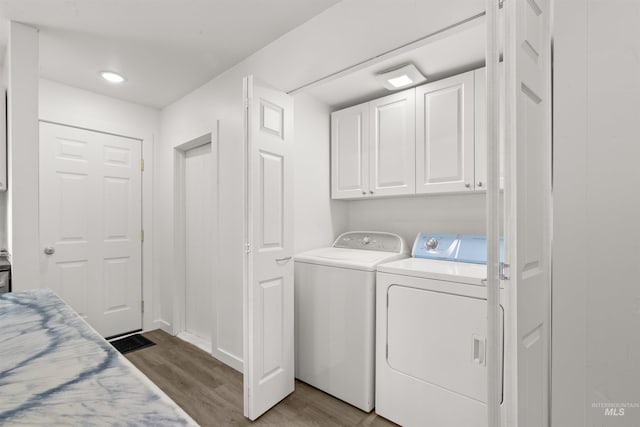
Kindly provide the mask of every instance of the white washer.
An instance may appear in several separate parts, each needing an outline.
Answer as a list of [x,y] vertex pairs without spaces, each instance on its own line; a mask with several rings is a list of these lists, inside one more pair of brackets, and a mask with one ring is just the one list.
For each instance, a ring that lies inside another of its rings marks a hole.
[[296,375],[298,379],[368,412],[374,408],[375,338],[375,293],[376,267],[380,263],[407,257],[405,241],[395,234],[376,232],[350,232],[340,235],[332,247],[314,250],[297,255],[295,261],[295,291]]
[[378,265],[377,284],[376,402],[376,413],[403,426],[472,427],[487,427],[486,313],[486,287],[483,283],[487,265],[429,259],[409,258]]

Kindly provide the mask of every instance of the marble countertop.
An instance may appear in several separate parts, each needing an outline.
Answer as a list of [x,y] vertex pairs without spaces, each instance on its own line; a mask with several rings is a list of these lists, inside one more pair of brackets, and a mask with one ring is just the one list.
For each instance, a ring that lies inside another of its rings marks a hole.
[[100,336],[80,317],[51,291],[40,289],[0,295],[0,425],[80,425],[87,426],[118,425],[198,425],[154,384]]

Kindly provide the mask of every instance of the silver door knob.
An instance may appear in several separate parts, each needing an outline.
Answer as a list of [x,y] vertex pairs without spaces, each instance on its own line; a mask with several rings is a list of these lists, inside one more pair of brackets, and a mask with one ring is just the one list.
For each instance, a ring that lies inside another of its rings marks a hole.
[[45,247],[44,249],[44,253],[48,255],[51,255],[55,253],[55,249],[52,247]]

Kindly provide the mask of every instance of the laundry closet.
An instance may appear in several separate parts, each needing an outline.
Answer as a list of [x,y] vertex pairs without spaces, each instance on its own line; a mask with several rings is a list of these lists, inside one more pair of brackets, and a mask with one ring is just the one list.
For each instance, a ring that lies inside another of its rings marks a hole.
[[[330,198],[345,210],[347,232],[337,237],[332,249],[319,249],[297,254],[295,267],[296,313],[296,377],[365,411],[372,411],[403,425],[416,425],[421,419],[428,425],[481,425],[486,418],[486,304],[482,304],[482,282],[486,276],[486,254],[473,261],[477,264],[451,262],[471,237],[475,252],[482,254],[486,229],[485,188],[487,183],[485,32],[484,20],[477,19],[430,37],[374,63],[303,91],[328,105],[330,113]],[[431,262],[421,278],[397,280],[412,274],[405,267],[414,260]],[[423,250],[427,238],[440,240],[438,249]]]
[[[548,275],[548,259],[544,241],[548,215],[548,148],[538,131],[546,129],[542,87],[521,83],[517,107],[505,94],[511,72],[502,61],[504,46],[489,48],[486,43],[487,16],[468,20],[293,92],[312,97],[327,106],[329,131],[328,194],[333,206],[332,218],[342,217],[343,228],[326,247],[300,252],[295,256],[295,321],[296,377],[364,411],[372,411],[401,425],[488,426],[500,417],[511,417],[513,369],[523,363],[541,374],[546,371],[547,325],[541,304],[537,324],[522,322],[517,327],[529,328],[515,345],[512,339],[517,301],[508,290],[510,264],[527,270],[521,280]],[[514,120],[505,105],[527,114],[530,137],[528,145],[504,146]],[[537,259],[523,264],[516,260],[517,233],[529,234],[537,227],[539,242],[519,247],[521,257]],[[539,39],[524,39],[525,53],[539,55]],[[515,213],[527,203],[533,203],[527,212]],[[495,61],[487,71],[487,51]],[[524,164],[525,151],[534,166]],[[538,286],[539,298],[548,291]],[[522,194],[514,196],[514,185]],[[487,134],[495,135],[490,145]]]

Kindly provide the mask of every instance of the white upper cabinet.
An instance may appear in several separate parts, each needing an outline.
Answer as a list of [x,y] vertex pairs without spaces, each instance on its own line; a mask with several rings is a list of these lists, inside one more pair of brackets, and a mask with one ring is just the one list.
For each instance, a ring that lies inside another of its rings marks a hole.
[[[332,113],[331,118],[331,157],[332,199],[354,199],[368,197],[422,194],[453,193],[483,191],[486,187],[487,165],[486,120],[486,70],[482,68],[394,94]],[[501,178],[503,174],[504,153],[501,148]]]
[[444,79],[416,88],[416,193],[447,193],[474,190],[474,71]]
[[375,196],[415,194],[415,90],[411,89],[369,102],[370,118],[370,141],[369,148],[370,166],[369,170],[370,176],[369,194]]
[[[482,68],[474,71],[475,87],[475,190],[483,190],[486,188],[487,171],[487,142],[486,137],[487,125],[486,102],[486,68]],[[500,188],[504,189],[504,137],[503,133],[504,127],[500,126]],[[500,87],[500,117],[504,117],[503,111],[504,103],[504,88]],[[504,67],[502,62],[498,68],[499,73],[504,73]]]
[[331,118],[331,162],[332,198],[336,199],[343,198],[355,198],[364,197],[369,194],[369,107],[366,103],[332,113]]

